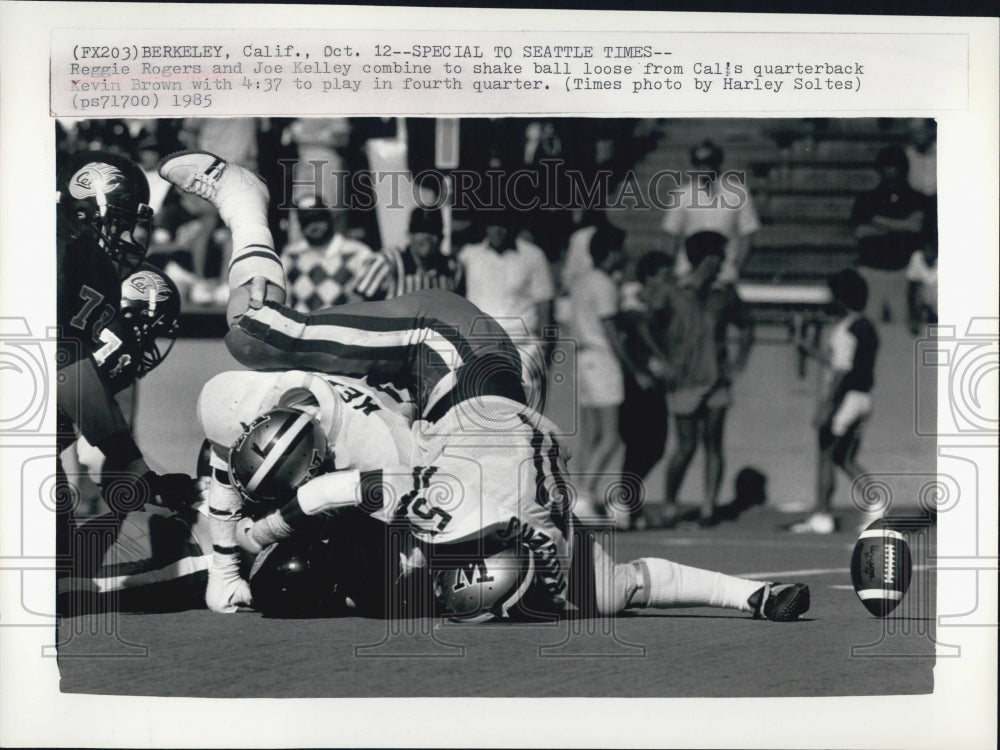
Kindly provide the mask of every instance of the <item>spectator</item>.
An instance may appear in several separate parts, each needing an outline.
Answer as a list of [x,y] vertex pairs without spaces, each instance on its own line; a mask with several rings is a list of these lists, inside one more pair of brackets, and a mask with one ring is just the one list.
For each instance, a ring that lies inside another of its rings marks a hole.
[[136,160],[146,177],[150,185],[150,206],[154,213],[160,210],[167,195],[171,188],[171,184],[159,176],[157,169],[159,162],[163,155],[159,149],[156,137],[143,130],[136,142]]
[[[623,485],[635,500],[631,503],[630,528],[644,528],[650,521],[641,506],[643,480],[663,456],[667,441],[668,423],[665,383],[661,378],[654,378],[651,385],[637,381],[627,368],[624,373],[624,399],[619,411],[619,432],[625,447],[622,469]],[[617,321],[629,357],[639,370],[649,372],[649,359],[653,354],[642,334],[649,311],[646,300],[660,284],[668,283],[671,276],[672,260],[663,252],[651,252],[641,258],[635,270],[636,282],[622,286],[620,311]]]
[[676,275],[681,278],[693,270],[682,248],[686,239],[699,232],[718,232],[726,238],[725,255],[718,279],[719,283],[735,283],[749,250],[752,235],[760,229],[760,222],[747,185],[741,174],[733,172],[723,174],[720,170],[724,157],[723,151],[712,141],[707,140],[691,149],[690,158],[694,172],[690,174],[673,206],[667,209],[661,226],[668,238],[667,252],[676,258]]
[[466,245],[459,251],[458,260],[462,268],[466,296],[484,312],[496,319],[511,336],[521,355],[522,375],[530,405],[540,411],[544,407],[547,349],[543,338],[550,330],[554,292],[553,279],[544,253],[535,245],[518,237],[519,225],[515,211],[484,211],[485,238],[479,242]]
[[163,270],[177,284],[181,297],[197,305],[226,305],[229,292],[228,285],[217,273],[209,279],[212,262],[216,256],[220,259],[219,270],[228,267],[228,258],[231,251],[231,240],[228,230],[220,224],[217,210],[207,202],[189,193],[170,190],[164,198],[161,211],[157,213],[149,254],[170,257]]
[[[296,149],[297,158],[293,166],[291,197],[293,205],[309,200],[316,194],[324,196],[331,208],[343,208],[347,206],[344,191],[345,181],[343,177],[345,166],[342,150],[348,145],[351,133],[351,126],[348,118],[334,117],[330,118],[300,118],[291,122],[282,132],[282,144],[292,146]],[[298,240],[302,236],[296,233],[301,224],[292,221],[290,241]]]
[[936,198],[936,168],[937,164],[936,153],[936,121],[931,118],[918,118],[910,121],[910,130],[913,142],[905,148],[908,165],[908,180],[910,187],[930,199]]
[[646,389],[652,386],[652,376],[638,370],[623,346],[615,321],[619,309],[618,290],[612,275],[624,260],[624,231],[608,226],[596,232],[589,243],[593,267],[581,275],[572,287],[572,330],[578,350],[578,393],[581,429],[579,452],[582,479],[579,486],[581,497],[596,500],[598,508],[606,505],[612,491],[623,492],[630,496],[639,495],[632,487],[620,487],[621,467],[621,438],[619,434],[619,408],[624,399],[623,369]]
[[228,117],[226,118],[188,118],[184,120],[181,131],[178,135],[184,148],[201,150],[224,155],[227,161],[238,164],[254,172],[258,170],[258,122],[256,118],[244,117]]
[[[725,258],[726,237],[716,232],[699,232],[686,239],[686,254],[693,270],[676,284],[659,284],[652,287],[649,303],[652,314],[647,340],[663,359],[663,373],[668,382],[668,407],[674,416],[677,444],[668,461],[664,523],[670,526],[678,520],[677,495],[695,451],[697,438],[701,434],[706,452],[704,498],[701,506],[700,523],[706,526],[714,525],[718,519],[715,509],[724,469],[724,421],[730,401],[731,376],[744,368],[752,340],[752,330],[745,310],[732,285],[720,287],[715,283]],[[727,348],[727,332],[730,324],[743,331],[736,362],[730,365]]]
[[441,251],[443,232],[441,211],[417,207],[411,212],[409,222],[409,242],[405,248],[391,248],[376,254],[356,285],[356,292],[364,298],[370,300],[388,299],[422,289],[441,289],[455,291],[458,281],[458,268],[452,259],[443,255]]
[[374,258],[374,253],[367,245],[345,236],[346,212],[342,209],[331,209],[324,204],[321,196],[312,195],[300,201],[297,207],[298,218],[301,228],[302,238],[292,242],[283,250],[282,259],[288,286],[288,305],[297,311],[308,312],[321,308],[361,300],[361,296],[356,291],[356,285]]
[[938,323],[937,292],[937,273],[938,243],[936,213],[928,207],[922,232],[922,247],[914,252],[910,259],[906,274],[908,285],[907,294],[910,330],[914,335],[918,335],[925,325]]
[[608,220],[606,211],[597,209],[584,210],[580,225],[568,236],[567,249],[563,262],[560,277],[562,287],[565,291],[570,291],[577,278],[593,267],[590,251],[590,242],[598,228],[611,226]]
[[874,166],[879,175],[879,184],[873,189],[860,194],[855,201],[851,219],[860,250],[858,264],[869,288],[875,311],[884,322],[903,321],[901,307],[905,301],[905,269],[914,251],[919,245],[919,238],[924,219],[925,198],[907,184],[908,162],[904,150],[896,145],[882,148],[876,156]]
[[[843,316],[830,331],[823,360],[827,366],[824,383],[812,424],[819,434],[819,452],[817,466],[817,494],[815,511],[807,519],[790,527],[790,532],[828,534],[837,530],[832,513],[832,499],[835,483],[834,467],[840,467],[854,482],[862,481],[867,471],[856,462],[865,423],[872,410],[871,390],[874,384],[874,371],[879,339],[874,326],[864,314],[868,293],[867,285],[862,277],[851,268],[830,276],[828,282],[834,299]],[[862,527],[867,526],[874,518],[864,519]],[[859,495],[864,498],[867,494],[862,486]]]

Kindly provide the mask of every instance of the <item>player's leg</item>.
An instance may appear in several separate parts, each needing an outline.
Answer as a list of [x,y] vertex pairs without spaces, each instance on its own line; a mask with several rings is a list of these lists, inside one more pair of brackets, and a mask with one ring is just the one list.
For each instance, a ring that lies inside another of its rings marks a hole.
[[[221,157],[204,151],[186,151],[169,155],[160,163],[159,172],[162,177],[183,191],[199,196],[212,203],[232,235],[232,256],[229,264],[228,277],[231,293],[255,279],[265,279],[267,285],[260,293],[267,298],[280,302],[284,300],[285,281],[283,268],[276,252],[268,221],[269,192],[263,179],[241,166],[227,162]],[[233,293],[230,305],[231,318],[242,312],[239,308],[248,306],[248,300],[241,295]]]
[[832,498],[835,486],[834,463],[834,448],[837,440],[831,431],[828,424],[820,428],[817,458],[816,493],[814,512],[806,519],[789,527],[791,533],[813,533],[826,534],[833,533],[836,527],[832,512]]
[[465,299],[451,293],[434,290],[414,293],[383,301],[354,303],[303,314],[278,305],[267,305],[240,318],[226,336],[226,346],[240,363],[254,369],[302,369],[368,378],[373,382],[391,382],[413,393],[425,419],[434,420],[459,400],[496,395],[524,402],[520,359],[516,348],[498,324]]
[[645,391],[630,376],[625,382],[624,400],[619,412],[620,433],[625,446],[624,461],[622,467],[622,479],[633,500],[630,514],[632,525],[641,526],[642,513],[643,483],[646,476],[662,457],[666,444],[668,428],[668,418],[665,393],[659,385]]
[[679,512],[677,505],[677,496],[696,449],[697,442],[698,420],[695,414],[675,414],[675,429],[677,440],[675,447],[668,459],[666,479],[666,507],[664,511],[664,520],[668,525],[677,521]]
[[864,420],[861,420],[850,428],[846,434],[837,438],[832,451],[834,465],[844,471],[851,479],[853,483],[851,488],[852,502],[862,513],[858,524],[859,530],[863,530],[882,515],[880,511],[871,507],[869,503],[873,502],[877,505],[879,501],[878,493],[871,493],[870,475],[867,469],[857,461],[857,457],[862,439]]
[[581,405],[579,413],[580,422],[579,427],[579,438],[578,445],[572,456],[572,467],[579,468],[580,478],[577,484],[577,491],[588,500],[592,500],[592,490],[586,468],[589,462],[597,434],[598,422],[594,407]]
[[170,611],[202,606],[211,549],[192,529],[199,515],[195,510],[177,514],[156,510],[98,516],[89,520],[74,530],[72,575],[58,581],[57,592],[60,610],[70,614],[112,609],[123,610]]
[[608,490],[617,488],[620,477],[620,440],[618,432],[618,406],[598,406],[590,410],[595,423],[595,428],[587,460],[583,466],[584,478],[599,507],[605,507]]
[[705,494],[701,510],[700,523],[704,525],[713,525],[716,521],[716,514],[715,510],[724,472],[724,459],[723,448],[725,419],[728,407],[709,407],[705,415],[703,438],[706,453],[705,460]]
[[545,362],[545,348],[541,341],[534,340],[525,342],[518,342],[517,347],[521,362],[521,378],[525,392],[527,404],[540,413],[544,411],[547,393],[547,376]]
[[631,562],[616,564],[600,543],[592,539],[578,540],[579,545],[574,544],[574,556],[578,547],[584,549],[579,562],[574,561],[574,574],[582,566],[592,566],[592,577],[585,578],[591,589],[573,593],[579,599],[573,603],[587,616],[609,616],[631,609],[666,609],[688,607],[717,607],[752,613],[756,619],[793,620],[802,615],[809,608],[809,588],[802,584],[783,584],[755,581],[684,565],[662,558],[642,558]]

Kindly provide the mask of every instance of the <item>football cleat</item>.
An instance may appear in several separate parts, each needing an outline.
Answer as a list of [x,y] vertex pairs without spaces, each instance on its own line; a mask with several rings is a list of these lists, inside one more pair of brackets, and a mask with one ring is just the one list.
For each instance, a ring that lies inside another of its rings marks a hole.
[[169,155],[161,161],[158,170],[160,176],[183,191],[198,196],[212,203],[228,226],[236,215],[248,213],[257,216],[266,216],[269,197],[268,189],[263,179],[251,171],[209,152],[201,151],[180,151]]
[[57,198],[59,231],[72,239],[88,233],[95,237],[99,245],[115,264],[122,280],[132,273],[145,256],[150,235],[153,212],[149,205],[150,195],[148,180],[138,165],[120,154],[102,151],[83,151],[69,157],[60,169],[57,179]]
[[753,593],[747,601],[752,611],[754,619],[765,619],[773,621],[789,621],[797,619],[809,609],[810,603],[810,593],[807,585],[798,583],[793,584],[765,583],[762,587]]
[[833,534],[836,530],[836,522],[832,515],[828,513],[814,513],[806,519],[789,527],[789,532],[797,534]]

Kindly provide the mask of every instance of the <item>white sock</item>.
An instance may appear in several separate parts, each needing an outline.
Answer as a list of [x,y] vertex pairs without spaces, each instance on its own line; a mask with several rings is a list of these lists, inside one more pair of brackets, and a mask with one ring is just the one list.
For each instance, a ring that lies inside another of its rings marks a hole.
[[679,564],[665,559],[653,558],[643,558],[632,563],[637,569],[641,584],[640,589],[633,596],[629,606],[662,608],[707,606],[751,611],[747,599],[764,584],[758,582]]
[[[224,199],[215,202],[221,218],[231,232],[233,252],[229,268],[229,286],[231,291],[243,285],[252,278],[262,276],[275,285],[285,289],[284,271],[274,247],[274,243],[268,222],[267,212],[268,192],[262,183],[258,185],[248,183],[244,190],[235,190],[233,185],[227,188]],[[246,172],[226,176],[227,181],[237,179],[242,183],[257,181],[258,176]]]
[[225,555],[236,548],[236,525],[242,506],[242,499],[237,491],[229,484],[221,482],[218,476],[219,470],[215,469],[211,478],[208,494],[208,505],[210,521],[210,533],[213,546],[218,553],[221,549]]
[[255,541],[262,547],[266,547],[271,544],[291,536],[293,532],[292,527],[283,519],[280,509],[255,522],[252,529],[251,534]]
[[273,284],[285,289],[284,269],[273,246],[273,241],[270,231],[265,222],[263,226],[259,226],[253,221],[249,221],[246,214],[237,216],[229,226],[232,234],[233,252],[229,268],[229,290],[234,290],[255,277],[263,277]]

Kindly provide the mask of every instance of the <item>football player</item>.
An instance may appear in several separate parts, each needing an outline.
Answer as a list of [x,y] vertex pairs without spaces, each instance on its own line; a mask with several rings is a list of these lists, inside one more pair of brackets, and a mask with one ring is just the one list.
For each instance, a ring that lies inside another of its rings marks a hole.
[[[197,502],[189,506],[167,499],[169,508],[151,504],[127,513],[110,513],[91,518],[76,528],[72,572],[58,582],[59,611],[70,614],[109,609],[121,610],[168,611],[206,606],[207,571],[213,555],[208,503]],[[230,449],[240,436],[244,425],[265,410],[276,407],[279,411],[313,415],[331,435],[329,446],[338,445],[335,455],[323,453],[322,462],[340,468],[356,466],[367,471],[379,467],[382,461],[398,461],[409,449],[408,403],[392,389],[376,390],[359,381],[302,372],[256,372],[237,371],[218,374],[204,386],[198,400],[198,414],[207,436],[199,457],[197,474],[203,500],[207,497],[213,473],[229,485],[227,465]],[[258,566],[252,577],[262,608],[267,610],[267,578],[303,559],[305,551],[324,552],[323,578],[332,594],[339,577],[336,570],[358,571],[350,590],[359,602],[369,602],[373,606],[383,598],[375,593],[376,579],[362,576],[363,570],[383,570],[372,564],[358,564],[352,538],[370,539],[372,525],[382,525],[363,517],[344,517],[323,532],[335,541],[322,547],[286,545],[280,553],[267,556],[267,567]],[[106,359],[101,374],[111,374],[116,387],[126,385],[135,372],[126,353],[139,351],[138,337],[148,326],[118,327],[122,345]],[[282,614],[304,614],[300,606],[291,611],[287,591],[281,605]],[[242,552],[242,564],[248,568],[254,557]],[[308,598],[314,602],[320,598],[318,585]],[[366,561],[380,550],[362,550]],[[131,361],[148,361],[153,355],[147,354]]]
[[[129,482],[104,487],[111,511],[75,524],[68,519],[71,567],[57,582],[57,610],[64,615],[105,609],[140,609],[147,611],[186,608],[202,601],[210,552],[208,523],[189,505],[192,498],[183,482],[181,494],[165,491],[139,509],[130,508],[130,495],[121,500],[117,493],[129,490]],[[121,392],[160,364],[170,351],[178,331],[180,308],[178,291],[170,279],[155,268],[143,263],[121,285],[120,313],[99,333],[103,345],[91,354],[103,385],[112,395]],[[165,584],[151,590],[151,584]],[[198,542],[203,539],[207,552]]]
[[[284,297],[280,269],[266,225],[267,188],[252,174],[211,154],[188,152],[169,156],[159,167],[162,177],[213,202],[234,235],[228,349],[243,365],[263,369],[297,367],[389,382],[413,393],[416,404],[413,450],[409,462],[370,471],[324,467],[326,430],[308,413],[266,413],[249,425],[230,454],[230,473],[236,486],[261,505],[260,518],[240,533],[241,498],[215,471],[208,501],[213,519],[213,564],[209,571],[208,604],[215,611],[232,611],[251,600],[249,587],[240,575],[237,540],[262,548],[314,527],[318,518],[353,508],[392,524],[404,525],[418,543],[437,547],[473,544],[479,557],[513,547],[532,562],[531,588],[537,592],[533,608],[558,613],[565,609],[574,536],[564,451],[555,425],[525,404],[518,353],[502,328],[468,301],[446,292],[420,292],[383,302],[361,303],[306,315],[291,312],[279,304]],[[596,546],[582,544],[576,557],[592,556],[591,574],[598,583],[587,611],[608,615],[632,606],[725,606],[776,619],[794,619],[808,608],[807,586],[762,584],[652,558],[617,566]]]
[[[131,275],[145,255],[144,237],[148,237],[151,215],[148,180],[136,164],[117,154],[88,150],[71,156],[59,171],[57,182],[57,316],[59,327],[57,362],[58,449],[60,454],[81,434],[107,457],[104,468],[105,484],[114,485],[114,497],[105,497],[112,506],[124,512],[160,496],[178,497],[193,489],[189,476],[173,474],[159,475],[149,468],[107,383],[100,376],[97,360],[114,342],[106,331],[120,310],[122,281]],[[60,514],[69,517],[72,496],[60,464],[56,470],[60,480]],[[69,526],[60,522],[61,535]]]

